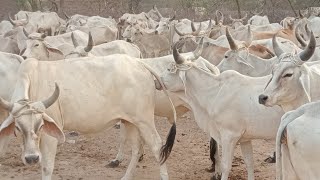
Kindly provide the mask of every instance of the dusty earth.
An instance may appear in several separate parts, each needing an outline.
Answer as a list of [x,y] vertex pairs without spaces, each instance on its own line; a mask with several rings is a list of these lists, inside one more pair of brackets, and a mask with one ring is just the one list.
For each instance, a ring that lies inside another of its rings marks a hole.
[[[108,179],[106,180],[120,179],[124,174],[130,159],[131,152],[128,145],[126,149],[124,161],[116,168],[105,167],[111,159],[116,157],[118,146],[119,129],[112,128],[101,133],[89,136],[81,136],[71,138],[76,143],[66,143],[59,145],[55,163],[55,167],[53,175],[54,180],[61,179],[65,180]],[[204,170],[210,166],[209,153],[209,137],[199,129],[194,120],[190,119],[188,113],[178,120],[176,141],[171,154],[167,162],[168,172],[171,180],[200,180],[205,179],[209,180],[212,174]],[[0,158],[0,180],[15,179],[32,180],[37,179],[41,179],[41,174],[39,166],[24,166],[20,158],[21,152],[18,138],[13,138],[5,157]],[[273,150],[274,141],[256,140],[253,145],[254,151],[255,173],[255,179],[262,180],[275,179],[275,169],[274,164],[268,164],[263,161]],[[135,175],[135,180],[147,180],[160,179],[159,172],[159,167],[154,157],[146,145],[144,160],[139,163]],[[246,170],[239,146],[237,146],[233,163],[230,179],[235,180],[247,179]],[[157,129],[164,141],[171,125],[163,118],[156,118],[156,123]]]

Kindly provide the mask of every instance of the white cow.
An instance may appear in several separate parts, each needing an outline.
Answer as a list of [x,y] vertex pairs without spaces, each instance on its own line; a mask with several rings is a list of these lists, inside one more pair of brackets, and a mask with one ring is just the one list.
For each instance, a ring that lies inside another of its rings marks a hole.
[[143,57],[139,49],[139,47],[131,43],[121,40],[116,40],[108,43],[104,43],[96,46],[93,46],[93,40],[91,34],[91,32],[89,32],[88,46],[80,46],[73,34],[71,35],[73,44],[75,49],[65,56],[66,59],[69,58],[93,56],[105,56],[113,54],[126,54],[133,57],[139,58]]
[[188,61],[177,52],[177,43],[173,49],[173,55],[176,63],[169,64],[168,70],[163,73],[162,80],[167,89],[187,103],[192,110],[196,121],[199,127],[206,132],[218,142],[222,148],[222,152],[221,167],[217,167],[222,171],[222,180],[227,180],[231,169],[234,150],[237,143],[240,143],[248,173],[248,180],[254,180],[254,175],[251,139],[271,139],[275,138],[283,111],[279,107],[267,108],[260,105],[256,100],[258,94],[262,91],[270,76],[258,78],[248,77],[240,74],[234,71],[229,71],[219,74],[213,74],[203,69],[198,67],[197,63]]
[[319,133],[320,123],[319,118],[320,120],[320,102],[319,101],[315,102],[311,102],[301,106],[295,110],[287,112],[281,119],[281,123],[277,134],[276,145],[277,159],[276,164],[277,176],[277,180],[291,180],[306,179],[315,180],[320,177],[319,166],[320,168],[320,159],[317,154],[320,149],[320,138]]
[[[63,142],[65,138],[62,129],[73,130],[83,133],[94,133],[113,126],[120,118],[124,121],[127,131],[127,137],[131,140],[132,150],[132,158],[127,171],[123,179],[132,179],[134,170],[138,161],[141,137],[150,147],[160,165],[160,175],[162,179],[168,180],[167,168],[164,163],[171,151],[174,142],[176,126],[174,122],[169,134],[167,142],[161,149],[161,139],[155,128],[154,121],[154,102],[155,86],[153,77],[146,65],[136,60],[129,56],[116,54],[111,56],[82,59],[74,59],[66,61],[39,61],[35,59],[28,59],[20,65],[16,87],[10,103],[0,97],[0,103],[2,107],[10,111],[10,115],[2,124],[0,128],[0,141],[7,137],[15,132],[23,135],[22,161],[26,164],[33,164],[41,162],[42,179],[51,179],[54,167],[54,160],[58,141]],[[54,93],[48,98],[48,93],[55,88]]]
[[280,49],[276,42],[275,50],[276,54],[280,60],[278,64],[273,67],[272,74],[272,79],[267,83],[264,91],[259,97],[259,103],[268,106],[280,105],[285,112],[293,110],[306,103],[318,100],[320,99],[320,93],[318,90],[318,86],[320,82],[320,61],[305,63],[307,61],[311,58],[315,50],[315,39],[313,33],[311,33],[311,38],[309,43],[305,50],[296,55],[289,53],[284,53],[281,48]]

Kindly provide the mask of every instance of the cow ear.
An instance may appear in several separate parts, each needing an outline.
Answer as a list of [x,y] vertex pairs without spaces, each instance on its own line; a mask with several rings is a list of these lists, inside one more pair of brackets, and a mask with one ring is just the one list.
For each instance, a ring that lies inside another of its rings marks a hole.
[[47,51],[49,51],[49,52],[58,54],[63,55],[63,54],[60,50],[55,48],[47,47]]
[[43,113],[42,116],[44,121],[43,130],[46,133],[51,136],[56,138],[60,143],[63,143],[65,140],[65,136],[63,132],[60,127],[56,124],[54,120],[45,113]]
[[306,74],[307,73],[302,71],[301,73],[301,77],[300,75],[299,80],[302,86],[303,90],[303,91],[305,94],[305,95],[307,102],[311,102],[310,91],[310,77]]
[[12,115],[9,115],[7,119],[1,124],[0,129],[0,139],[5,137],[9,136],[14,133],[15,126],[14,119]]

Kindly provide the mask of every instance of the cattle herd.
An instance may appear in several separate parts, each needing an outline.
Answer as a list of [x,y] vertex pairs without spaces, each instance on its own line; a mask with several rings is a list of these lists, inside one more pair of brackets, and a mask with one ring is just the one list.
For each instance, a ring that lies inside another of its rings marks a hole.
[[[277,179],[307,179],[314,180],[320,178],[320,157],[318,153],[320,149],[320,100],[320,50],[317,46],[320,34],[320,17],[314,14],[304,15],[299,11],[299,17],[286,17],[279,23],[269,23],[268,17],[255,12],[246,24],[247,14],[241,19],[234,19],[230,16],[231,24],[225,25],[224,14],[217,10],[214,18],[201,22],[194,22],[188,19],[175,19],[175,14],[164,18],[155,5],[149,12],[137,14],[123,14],[118,20],[96,16],[86,16],[77,14],[61,18],[54,12],[34,12],[20,11],[14,15],[7,14],[9,21],[3,20],[0,24],[0,150],[0,154],[4,154],[13,134],[23,137],[21,157],[24,164],[41,164],[42,180],[51,179],[54,167],[57,145],[65,141],[64,130],[76,131],[82,133],[96,133],[120,123],[120,146],[116,158],[109,163],[115,168],[123,159],[124,143],[129,143],[133,154],[122,180],[134,179],[134,171],[143,152],[144,143],[149,147],[160,166],[160,176],[162,180],[170,179],[165,162],[174,148],[177,118],[190,111],[200,129],[211,137],[210,155],[214,172],[211,178],[227,180],[231,170],[235,147],[240,144],[249,180],[254,180],[252,139],[268,139],[275,140],[276,166]],[[164,144],[157,131],[154,120],[154,115],[166,117],[171,126]]]

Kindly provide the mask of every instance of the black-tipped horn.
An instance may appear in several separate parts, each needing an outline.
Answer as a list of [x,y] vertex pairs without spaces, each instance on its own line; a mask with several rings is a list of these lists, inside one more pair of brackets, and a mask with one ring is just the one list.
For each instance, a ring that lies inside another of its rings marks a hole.
[[204,37],[201,37],[201,38],[197,47],[193,52],[193,58],[189,59],[192,61],[196,60],[201,56],[203,49],[203,41]]
[[169,19],[169,21],[173,21],[175,19],[176,13],[174,13],[173,17]]
[[70,15],[69,17],[68,14],[64,11],[62,11],[67,21],[68,20],[70,19]]
[[183,64],[185,61],[184,57],[179,54],[178,49],[179,48],[184,44],[184,41],[179,41],[175,43],[173,47],[173,56],[176,63],[177,64]]
[[60,93],[60,89],[57,83],[55,83],[55,90],[51,96],[47,99],[43,101],[42,102],[42,103],[45,107],[46,109],[50,107],[51,105],[55,103],[55,102],[58,98]]
[[71,36],[71,38],[74,46],[75,48],[79,46],[79,45],[75,37],[74,38],[74,34],[72,31]]
[[297,11],[299,12],[299,18],[302,18],[300,19],[304,18],[304,16],[301,11],[302,10]]
[[302,61],[307,61],[311,58],[314,53],[316,44],[316,41],[313,33],[311,30],[311,35],[310,40],[308,45],[303,51],[299,53],[299,56]]
[[232,50],[237,50],[238,48],[238,47],[234,40],[229,31],[229,29],[230,28],[226,27],[226,36],[230,46],[231,51]]
[[273,38],[272,39],[273,48],[275,53],[277,57],[280,57],[284,52],[279,45],[276,38],[277,34],[274,34]]
[[7,101],[0,97],[0,106],[8,111],[11,111],[13,107],[13,103],[11,103]]
[[16,25],[16,21],[15,23],[14,21],[11,17],[10,13],[8,13],[8,18],[10,23],[14,26]]
[[174,29],[176,33],[180,36],[184,36],[185,34],[179,31],[176,27],[176,25],[174,25]]
[[28,32],[24,29],[26,28],[23,28],[23,32],[26,37],[28,38],[29,36]]
[[295,34],[296,38],[303,48],[304,48],[308,45],[307,44],[303,38],[301,36],[299,32],[299,30],[297,26],[295,29]]
[[195,32],[196,30],[195,26],[193,21],[191,21],[191,26],[192,32]]
[[89,33],[89,37],[87,46],[84,48],[84,51],[87,52],[91,51],[94,45],[93,40],[91,33],[90,31]]
[[199,34],[201,30],[202,24],[200,21],[200,24],[197,30],[193,32],[192,31],[192,35],[196,36],[200,35]]

